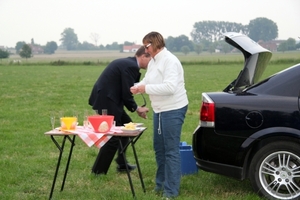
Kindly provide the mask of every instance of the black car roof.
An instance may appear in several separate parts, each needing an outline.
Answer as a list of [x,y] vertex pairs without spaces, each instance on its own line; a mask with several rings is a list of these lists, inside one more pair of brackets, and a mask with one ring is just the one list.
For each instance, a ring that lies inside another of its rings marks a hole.
[[249,93],[260,94],[264,94],[280,96],[288,96],[299,97],[300,95],[300,63],[293,66],[279,72],[269,77],[250,87],[245,90],[245,91]]

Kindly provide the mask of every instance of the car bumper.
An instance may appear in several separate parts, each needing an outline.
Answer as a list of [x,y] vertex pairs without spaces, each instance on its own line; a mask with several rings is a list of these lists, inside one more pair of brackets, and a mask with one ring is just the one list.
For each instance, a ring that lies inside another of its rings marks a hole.
[[244,176],[243,175],[243,167],[236,164],[236,160],[237,154],[237,150],[231,150],[234,149],[239,149],[234,144],[232,137],[223,137],[215,133],[213,128],[202,127],[198,126],[194,132],[193,137],[193,151],[194,157],[197,163],[198,168],[206,171],[216,173],[238,179],[242,180]]
[[232,166],[228,165],[221,164],[195,158],[196,159],[196,163],[198,168],[205,171],[214,173],[230,177],[241,180],[243,180],[243,168],[241,167]]

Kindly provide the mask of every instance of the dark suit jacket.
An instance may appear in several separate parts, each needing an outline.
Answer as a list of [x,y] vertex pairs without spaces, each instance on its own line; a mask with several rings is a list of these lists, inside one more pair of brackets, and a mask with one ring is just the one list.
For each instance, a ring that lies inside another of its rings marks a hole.
[[128,57],[114,60],[106,67],[94,85],[89,100],[89,105],[91,105],[94,110],[98,110],[100,115],[102,109],[107,109],[109,115],[115,115],[115,121],[120,122],[124,106],[130,111],[133,112],[137,109],[137,105],[129,88],[134,85],[134,83],[139,81],[141,75],[139,69],[136,57]]

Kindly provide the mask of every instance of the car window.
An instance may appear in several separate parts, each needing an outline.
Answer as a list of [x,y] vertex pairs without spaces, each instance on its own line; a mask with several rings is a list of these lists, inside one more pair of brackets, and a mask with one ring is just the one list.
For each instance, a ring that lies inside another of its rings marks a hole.
[[280,72],[246,89],[245,91],[249,93],[260,94],[265,94],[281,96],[295,96],[293,97],[299,96],[300,88],[300,64],[294,66]]

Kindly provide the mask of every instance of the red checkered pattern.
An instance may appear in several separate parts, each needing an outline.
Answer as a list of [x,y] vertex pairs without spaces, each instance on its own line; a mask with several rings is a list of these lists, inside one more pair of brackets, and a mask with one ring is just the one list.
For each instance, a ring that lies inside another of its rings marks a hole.
[[[83,141],[84,142],[90,147],[94,145],[99,148],[100,148],[105,145],[105,143],[113,136],[109,136],[104,133],[96,133],[90,128],[85,128],[82,126],[78,126],[77,125],[76,130],[69,131],[69,132],[77,134]],[[110,129],[112,130],[108,133],[121,132],[122,132],[119,128]]]

